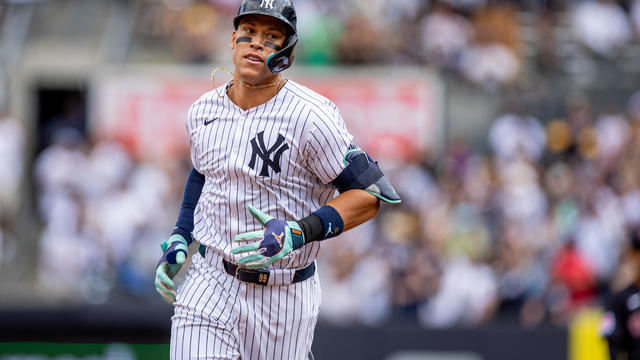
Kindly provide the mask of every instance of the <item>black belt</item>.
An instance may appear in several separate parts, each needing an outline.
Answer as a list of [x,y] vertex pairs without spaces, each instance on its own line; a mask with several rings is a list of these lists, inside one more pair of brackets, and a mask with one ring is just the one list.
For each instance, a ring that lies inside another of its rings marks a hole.
[[[222,259],[223,267],[227,273],[241,281],[261,285],[267,285],[272,271],[259,269],[257,270],[243,268],[237,265]],[[292,281],[292,284],[306,280],[315,274],[315,263],[313,262],[304,268],[295,271]],[[206,252],[206,248],[204,245],[200,245],[199,250],[200,254],[204,257]]]

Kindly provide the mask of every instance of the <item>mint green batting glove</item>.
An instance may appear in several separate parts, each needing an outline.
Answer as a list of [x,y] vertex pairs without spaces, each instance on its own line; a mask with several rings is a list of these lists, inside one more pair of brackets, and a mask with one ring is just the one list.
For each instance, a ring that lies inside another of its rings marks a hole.
[[232,254],[241,255],[238,264],[244,265],[248,268],[255,269],[263,268],[270,265],[288,255],[291,251],[302,247],[305,243],[304,235],[300,226],[296,221],[285,221],[276,219],[249,205],[248,208],[252,215],[265,227],[264,230],[255,231],[238,234],[234,238],[234,242],[241,242],[252,241],[251,243],[233,249]]
[[161,243],[163,254],[159,261],[157,266],[155,284],[156,290],[168,303],[173,304],[176,299],[175,285],[173,279],[184,263],[186,259],[188,248],[187,242],[184,237],[178,234],[174,234],[168,239]]

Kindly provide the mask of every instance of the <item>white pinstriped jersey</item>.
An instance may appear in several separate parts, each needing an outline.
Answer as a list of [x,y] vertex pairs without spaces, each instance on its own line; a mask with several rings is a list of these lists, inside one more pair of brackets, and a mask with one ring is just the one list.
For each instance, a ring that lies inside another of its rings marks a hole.
[[222,258],[232,261],[233,238],[236,234],[263,229],[246,208],[250,203],[268,214],[284,220],[296,220],[325,205],[336,193],[330,183],[343,169],[343,157],[352,141],[335,105],[325,98],[289,80],[271,100],[245,111],[233,104],[224,91],[229,84],[204,95],[191,106],[187,122],[191,145],[191,158],[193,165],[206,179],[194,216],[194,239],[208,247],[204,258],[196,253],[184,283],[178,288],[174,314],[172,318],[171,359],[197,359],[303,360],[310,350],[321,299],[318,273],[304,281],[292,283],[294,270],[312,263],[316,258],[321,242],[307,244],[271,266],[272,271],[266,286],[243,282],[226,273],[222,266]]
[[[329,182],[336,178],[344,168],[343,157],[352,141],[352,135],[348,132],[336,106],[326,98],[289,79],[275,96],[265,103],[247,110],[242,110],[230,100],[225,91],[229,83],[202,96],[190,108],[187,121],[187,128],[190,138],[192,164],[206,179],[194,217],[194,238],[228,260],[237,260],[231,253],[234,235],[263,228],[246,209],[250,204],[270,215],[283,220],[297,220],[320,208],[335,196],[335,189]],[[274,269],[301,268],[313,262],[319,251],[321,242],[311,242],[269,267]]]

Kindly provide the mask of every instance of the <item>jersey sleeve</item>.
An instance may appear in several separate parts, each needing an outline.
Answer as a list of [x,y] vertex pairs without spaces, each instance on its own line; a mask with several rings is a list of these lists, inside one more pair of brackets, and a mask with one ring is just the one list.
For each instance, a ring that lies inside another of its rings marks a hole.
[[334,104],[330,103],[326,106],[312,110],[306,147],[307,160],[311,170],[324,184],[328,184],[337,177],[345,167],[343,159],[346,153],[353,141],[353,136],[349,133],[343,120],[337,108]]
[[202,173],[198,159],[195,138],[197,131],[198,124],[196,114],[197,110],[196,108],[198,103],[194,103],[190,108],[187,115],[186,120],[186,129],[189,136],[190,152],[190,157],[193,168],[198,172]]

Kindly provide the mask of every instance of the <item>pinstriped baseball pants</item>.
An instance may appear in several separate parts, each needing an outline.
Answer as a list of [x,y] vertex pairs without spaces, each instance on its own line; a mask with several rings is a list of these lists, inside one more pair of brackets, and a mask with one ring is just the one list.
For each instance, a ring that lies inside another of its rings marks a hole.
[[283,286],[264,286],[241,282],[228,274],[222,269],[221,257],[212,251],[207,251],[205,259],[197,253],[193,256],[192,262],[183,284],[179,286],[172,324],[170,354],[172,360],[184,359],[233,360],[305,360],[311,348],[320,302],[320,287],[317,274],[302,282]]

